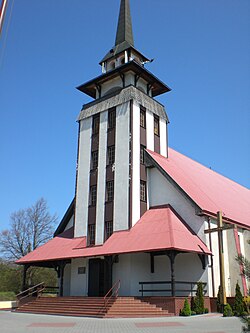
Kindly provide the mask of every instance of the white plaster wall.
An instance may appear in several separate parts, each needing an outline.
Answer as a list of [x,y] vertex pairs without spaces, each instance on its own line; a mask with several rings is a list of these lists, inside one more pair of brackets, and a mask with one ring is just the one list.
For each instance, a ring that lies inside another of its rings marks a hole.
[[155,206],[159,205],[170,204],[177,212],[189,225],[196,234],[205,242],[204,229],[204,217],[202,217],[195,215],[195,208],[191,204],[189,200],[185,198],[180,191],[176,188],[155,168],[151,168],[148,172],[148,189],[149,206]]
[[132,187],[132,225],[134,225],[140,218],[140,106],[138,103],[134,102],[133,107],[133,150],[132,173],[132,178],[133,182]]
[[119,262],[113,264],[113,284],[119,280],[121,281],[121,286],[119,292],[119,296],[129,296],[130,294],[130,288],[132,272],[131,271],[131,256],[130,254],[126,254],[124,255],[119,255]]
[[229,261],[224,264],[229,266],[230,281],[231,289],[231,296],[235,296],[235,287],[237,282],[238,282],[240,286],[242,291],[243,291],[242,286],[242,282],[240,274],[240,269],[238,264],[236,260],[235,259],[237,255],[237,251],[235,241],[234,233],[233,229],[227,231],[228,252],[228,260]]
[[160,154],[165,157],[167,157],[167,124],[165,119],[160,118]]
[[[88,287],[88,282],[87,277],[88,279],[87,268],[87,260],[83,258],[78,258],[80,259],[72,259],[71,266],[71,271],[70,290],[70,295],[73,296],[85,296],[87,295]],[[78,267],[86,267],[86,274],[78,274]]]
[[103,96],[110,90],[115,87],[121,87],[123,86],[122,81],[120,77],[114,79],[109,81],[102,84],[101,96]]
[[[244,249],[244,256],[249,259],[250,257],[250,244],[248,242],[250,239],[250,231],[248,230],[244,230],[243,233]],[[250,281],[247,281],[247,287],[249,291],[250,288]]]
[[63,296],[70,296],[70,287],[71,271],[71,264],[67,264],[64,269],[64,273],[63,290]]
[[106,180],[106,162],[107,140],[107,131],[108,111],[100,113],[100,120],[99,141],[99,145],[98,168],[98,178],[97,189],[98,189],[97,193],[96,216],[96,240],[95,244],[98,245],[102,244],[104,239],[104,220],[105,202]]
[[154,151],[154,117],[152,112],[148,110],[146,110],[146,133],[147,145],[147,149]]
[[134,85],[135,80],[134,75],[132,72],[129,72],[125,74],[125,86]]
[[[176,281],[201,282],[209,283],[208,282],[208,271],[207,269],[203,270],[201,261],[198,256],[197,254],[187,253],[183,254],[178,254],[175,260],[175,275]],[[181,288],[185,289],[185,286],[189,288],[189,286],[182,284]],[[175,294],[178,296],[178,293]]]
[[130,107],[130,103],[128,102],[117,106],[116,111],[116,141],[115,154],[116,158],[115,169],[114,196],[114,231],[129,229],[128,228],[129,187],[129,137]]
[[[120,279],[121,281],[121,288],[119,294],[121,296],[141,296],[139,281],[145,282],[158,281],[171,281],[170,262],[169,258],[165,255],[155,257],[155,269],[154,273],[151,273],[150,258],[150,254],[140,253],[135,254],[119,255],[119,263],[113,264],[113,283]],[[176,281],[198,281],[207,282],[207,273],[202,268],[201,262],[197,254],[180,254],[176,257],[175,266],[175,275]],[[171,288],[171,285],[148,285],[144,288],[151,289],[158,289]],[[171,292],[155,292],[151,293],[149,292],[144,295],[153,296],[170,296]],[[181,285],[183,290],[187,285]],[[185,294],[189,296],[189,293]]]
[[81,120],[80,125],[79,151],[78,164],[78,169],[77,188],[76,199],[75,222],[74,237],[87,236],[88,207],[89,199],[89,177],[90,165],[91,143],[92,121],[92,117]]
[[230,244],[228,244],[227,231],[223,231],[223,241],[224,259],[224,263],[225,263],[224,267],[225,277],[226,295],[231,296],[230,294],[231,292],[231,281],[229,267],[228,263],[229,261],[229,250]]
[[64,230],[65,231],[71,228],[72,226],[73,228],[74,222],[74,213],[66,226]]
[[147,82],[141,78],[140,78],[137,83],[137,88],[144,92],[146,95],[147,93]]

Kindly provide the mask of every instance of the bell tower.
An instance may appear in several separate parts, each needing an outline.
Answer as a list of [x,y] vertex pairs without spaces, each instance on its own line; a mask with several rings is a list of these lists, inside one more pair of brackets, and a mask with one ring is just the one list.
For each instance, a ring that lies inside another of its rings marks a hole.
[[145,64],[151,61],[135,48],[133,34],[129,0],[121,0],[115,44],[100,62],[102,69],[101,75],[79,86],[78,90],[92,97],[93,101],[83,106],[78,119],[79,126],[78,166],[77,171],[74,237],[87,236],[88,246],[101,245],[115,231],[130,229],[148,209],[147,196],[147,172],[144,159],[144,150],[149,149],[167,157],[167,129],[168,119],[164,106],[153,98],[169,91],[171,89],[145,68]]

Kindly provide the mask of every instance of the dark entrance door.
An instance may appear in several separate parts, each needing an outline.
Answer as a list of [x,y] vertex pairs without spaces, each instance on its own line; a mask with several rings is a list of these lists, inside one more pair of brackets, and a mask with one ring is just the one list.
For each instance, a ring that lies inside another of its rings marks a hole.
[[88,286],[88,296],[93,297],[97,297],[104,296],[110,288],[112,283],[111,278],[111,266],[108,260],[101,259],[97,258],[99,259],[90,259],[89,262]]

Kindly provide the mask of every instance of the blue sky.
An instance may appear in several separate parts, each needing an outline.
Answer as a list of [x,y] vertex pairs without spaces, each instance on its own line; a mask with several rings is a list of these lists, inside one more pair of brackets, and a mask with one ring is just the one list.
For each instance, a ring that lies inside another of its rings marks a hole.
[[[120,0],[30,0],[14,1],[12,16],[9,11],[14,0],[10,0],[4,28],[0,41],[0,157],[0,183],[1,189],[0,230],[8,226],[10,213],[29,206],[42,196],[47,200],[51,211],[62,217],[74,195],[78,124],[76,120],[82,105],[91,99],[74,88],[101,73],[99,62],[114,43]],[[169,131],[170,146],[246,187],[250,187],[250,96],[250,0],[130,0],[136,48],[155,61],[146,67],[173,89],[157,99],[165,105],[170,120]]]

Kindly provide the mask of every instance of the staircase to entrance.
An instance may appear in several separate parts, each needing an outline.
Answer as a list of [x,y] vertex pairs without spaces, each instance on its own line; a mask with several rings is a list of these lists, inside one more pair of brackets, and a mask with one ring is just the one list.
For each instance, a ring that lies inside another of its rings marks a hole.
[[111,298],[108,304],[105,304],[105,301],[103,297],[44,297],[42,296],[28,302],[18,307],[15,311],[20,312],[39,314],[64,315],[65,316],[83,316],[101,318],[119,318],[124,317],[128,318],[133,317],[154,317],[174,315],[163,309],[162,308],[150,303],[141,301],[135,297],[123,297]]

